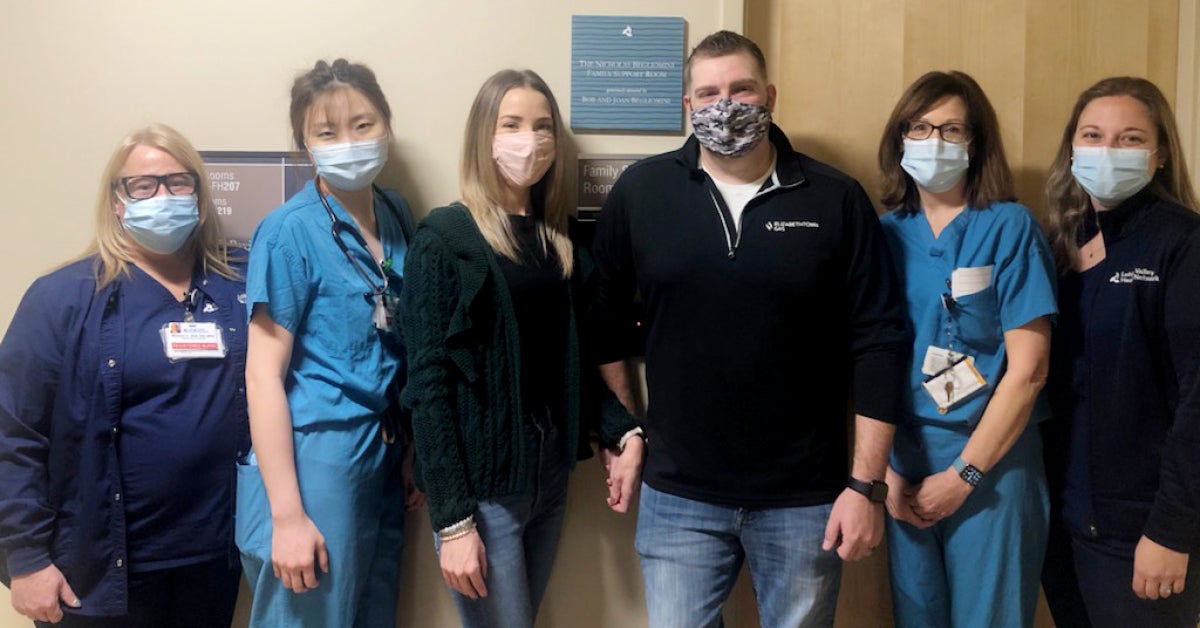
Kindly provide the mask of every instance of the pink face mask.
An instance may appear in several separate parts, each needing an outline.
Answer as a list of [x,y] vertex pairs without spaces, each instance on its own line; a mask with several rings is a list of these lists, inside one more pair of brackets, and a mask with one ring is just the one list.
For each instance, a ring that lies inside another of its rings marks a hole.
[[498,133],[494,136],[493,147],[493,157],[505,178],[517,187],[526,188],[531,186],[542,178],[553,163],[556,154],[554,137],[541,132],[528,131],[512,133]]

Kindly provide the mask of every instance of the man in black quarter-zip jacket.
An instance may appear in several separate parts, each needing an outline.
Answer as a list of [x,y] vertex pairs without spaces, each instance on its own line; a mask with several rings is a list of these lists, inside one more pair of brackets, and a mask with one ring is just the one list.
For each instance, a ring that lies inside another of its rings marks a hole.
[[[793,150],[785,134],[769,120],[777,92],[767,81],[763,54],[751,40],[724,30],[708,37],[693,51],[684,68],[685,98],[695,132],[680,150],[646,159],[629,168],[611,190],[596,228],[595,341],[605,382],[630,407],[632,396],[622,348],[635,293],[645,305],[648,412],[637,538],[651,626],[714,626],[743,561],[749,563],[763,626],[832,626],[842,561],[866,557],[883,539],[884,474],[907,372],[909,339],[880,227],[868,197],[856,180]],[[614,509],[636,498],[638,471],[615,463],[611,469]],[[851,397],[856,423],[852,465],[847,460],[846,408]]]

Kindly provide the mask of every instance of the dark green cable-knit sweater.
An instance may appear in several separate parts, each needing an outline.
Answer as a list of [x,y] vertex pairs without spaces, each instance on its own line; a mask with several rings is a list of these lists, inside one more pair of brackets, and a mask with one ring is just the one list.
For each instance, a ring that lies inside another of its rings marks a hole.
[[[433,210],[421,223],[409,247],[404,269],[403,328],[407,349],[408,379],[403,395],[404,405],[411,408],[417,463],[416,480],[427,495],[434,530],[441,529],[474,514],[479,500],[525,492],[533,475],[533,440],[526,428],[521,399],[519,331],[511,297],[496,258],[464,206],[457,204]],[[601,442],[612,447],[636,423],[618,402],[598,386],[581,387],[581,379],[590,380],[594,375],[590,362],[582,370],[577,325],[582,270],[576,270],[568,290],[577,306],[570,308],[566,361],[566,408],[567,446],[589,452],[580,416],[600,411],[599,429]]]

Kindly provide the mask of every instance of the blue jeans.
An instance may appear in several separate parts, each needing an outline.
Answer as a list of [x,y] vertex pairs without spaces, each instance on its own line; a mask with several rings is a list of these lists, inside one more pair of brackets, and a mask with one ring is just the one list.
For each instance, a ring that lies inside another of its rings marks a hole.
[[832,504],[804,507],[748,509],[711,504],[661,492],[642,484],[635,546],[640,556],[651,628],[708,628],[721,626],[721,608],[735,583],[743,561],[748,562],[762,627],[786,627],[833,626],[842,563],[836,553],[822,551],[821,546]]
[[[474,515],[477,528],[486,549],[487,571],[486,584],[488,596],[473,600],[452,590],[452,596],[464,628],[532,628],[537,611],[547,586],[560,539],[565,512],[569,459],[564,430],[544,421],[531,423],[530,428],[536,441],[536,473],[526,493],[481,500]],[[435,532],[435,548],[441,549]]]

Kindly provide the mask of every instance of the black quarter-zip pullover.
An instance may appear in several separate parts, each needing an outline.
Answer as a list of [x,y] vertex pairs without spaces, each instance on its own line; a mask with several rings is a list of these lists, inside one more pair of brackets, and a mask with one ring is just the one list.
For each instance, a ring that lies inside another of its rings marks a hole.
[[746,207],[737,230],[713,182],[699,166],[699,142],[692,136],[680,150],[643,160],[628,169],[613,187],[599,218],[594,248],[598,280],[594,312],[602,363],[624,359],[622,338],[635,293],[640,293],[645,305],[649,452],[642,478],[656,489],[696,500],[753,508],[813,505],[832,501],[845,486],[848,467],[847,408],[877,420],[896,422],[904,386],[909,346],[898,290],[876,214],[860,184],[837,170],[794,151],[780,128],[772,126],[769,137],[777,153],[776,172]]

